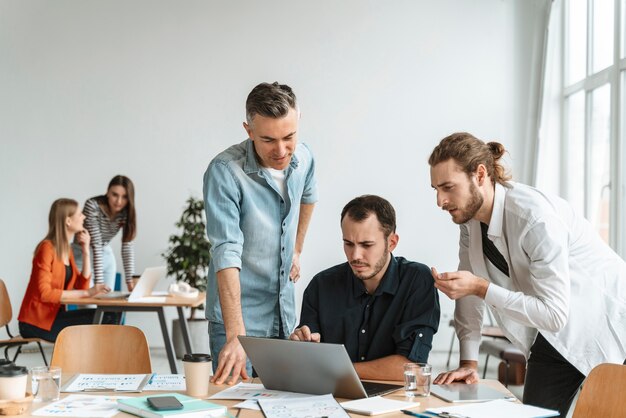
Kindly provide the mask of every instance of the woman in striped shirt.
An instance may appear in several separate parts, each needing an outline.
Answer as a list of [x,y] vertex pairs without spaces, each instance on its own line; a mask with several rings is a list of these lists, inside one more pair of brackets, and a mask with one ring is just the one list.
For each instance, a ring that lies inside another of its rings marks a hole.
[[[84,224],[91,237],[91,242],[93,265],[93,283],[98,284],[103,283],[112,289],[115,287],[116,261],[110,245],[111,240],[116,236],[120,229],[122,229],[122,257],[126,282],[130,291],[134,285],[132,278],[135,272],[134,253],[133,241],[136,235],[136,216],[134,198],[134,185],[128,177],[121,175],[117,175],[110,181],[106,194],[88,199],[85,203],[83,211],[86,217]],[[81,260],[77,260],[77,264],[82,265]]]

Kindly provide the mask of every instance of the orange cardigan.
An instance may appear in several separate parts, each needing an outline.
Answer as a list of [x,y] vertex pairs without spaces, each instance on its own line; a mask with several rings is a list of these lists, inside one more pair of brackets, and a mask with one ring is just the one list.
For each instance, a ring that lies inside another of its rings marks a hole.
[[[49,331],[52,327],[54,321],[61,306],[60,300],[64,287],[66,270],[62,259],[58,257],[51,241],[45,239],[37,248],[33,260],[31,277],[18,315],[18,320]],[[86,278],[78,271],[71,251],[69,259],[72,270],[72,276],[66,289],[88,289],[90,278]]]

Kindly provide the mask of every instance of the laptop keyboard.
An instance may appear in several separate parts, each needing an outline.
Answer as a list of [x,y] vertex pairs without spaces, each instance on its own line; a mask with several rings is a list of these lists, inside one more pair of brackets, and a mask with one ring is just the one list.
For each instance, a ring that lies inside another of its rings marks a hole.
[[382,395],[393,392],[404,387],[401,385],[387,384],[385,383],[371,382],[361,381],[362,384],[369,398],[370,397]]

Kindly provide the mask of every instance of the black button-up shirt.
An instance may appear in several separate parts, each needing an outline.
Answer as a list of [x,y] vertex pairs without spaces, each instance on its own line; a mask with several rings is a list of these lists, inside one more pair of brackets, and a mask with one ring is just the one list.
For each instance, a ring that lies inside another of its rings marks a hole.
[[373,295],[368,294],[361,280],[354,275],[348,263],[344,263],[321,272],[314,277],[304,292],[300,323],[299,327],[306,325],[314,332],[320,332],[322,342],[344,344],[352,362],[373,360],[395,354],[402,355],[415,362],[426,362],[432,345],[432,339],[438,328],[440,316],[439,300],[429,268],[421,263],[413,262],[392,255],[387,270]]

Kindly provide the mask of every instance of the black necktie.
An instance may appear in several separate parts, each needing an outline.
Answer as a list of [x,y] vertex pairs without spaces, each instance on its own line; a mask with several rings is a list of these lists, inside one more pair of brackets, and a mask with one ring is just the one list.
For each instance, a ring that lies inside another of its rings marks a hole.
[[509,277],[509,270],[507,262],[503,256],[496,247],[493,242],[489,239],[487,233],[488,227],[489,226],[481,222],[482,242],[482,246],[483,252],[490,262],[504,274]]

